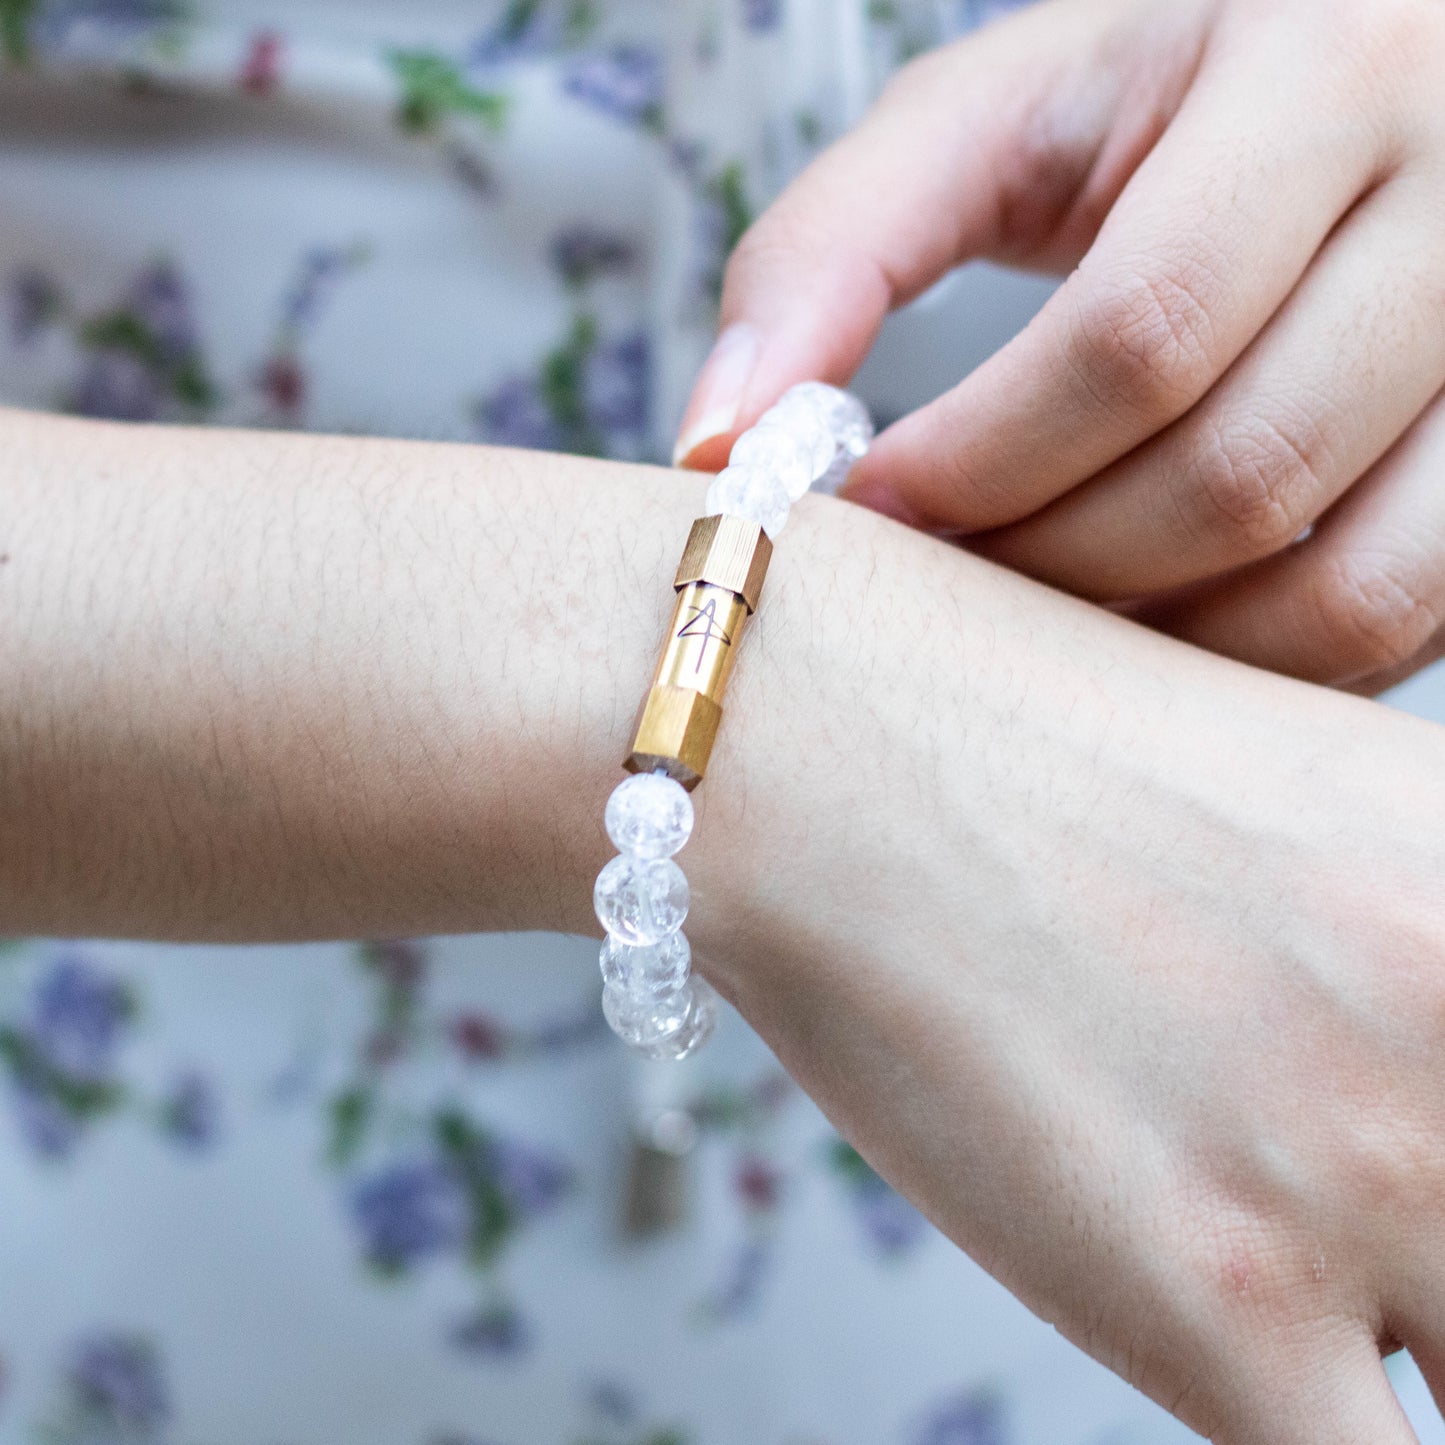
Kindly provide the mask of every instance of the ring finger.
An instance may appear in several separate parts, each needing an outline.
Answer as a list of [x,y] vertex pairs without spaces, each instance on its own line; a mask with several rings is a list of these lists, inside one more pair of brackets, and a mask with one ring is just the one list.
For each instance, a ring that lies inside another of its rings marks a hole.
[[1276,671],[1373,694],[1400,680],[1445,651],[1445,397],[1441,396],[1346,499],[1325,515],[1310,536],[1283,552],[1208,587],[1132,610],[1137,619],[1198,645]]
[[1320,515],[1396,441],[1445,382],[1445,256],[1429,235],[1445,220],[1435,177],[1400,177],[1362,202],[1329,242],[1276,320],[1194,411],[1149,443],[1031,518],[969,541],[983,555],[1078,594],[1104,601],[1143,596],[1205,579],[1279,552]]

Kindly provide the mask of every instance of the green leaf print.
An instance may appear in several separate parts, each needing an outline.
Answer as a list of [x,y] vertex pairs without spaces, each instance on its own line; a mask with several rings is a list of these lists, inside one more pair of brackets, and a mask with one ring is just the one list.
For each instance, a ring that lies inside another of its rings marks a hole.
[[96,351],[118,351],[134,356],[157,377],[163,379],[176,401],[198,412],[206,411],[216,403],[217,393],[199,357],[192,350],[179,357],[169,354],[160,339],[141,316],[127,307],[94,317],[77,327],[77,339],[83,347]]
[[448,115],[475,118],[493,131],[501,131],[505,126],[508,104],[506,95],[479,90],[468,82],[456,64],[436,51],[390,51],[386,58],[402,88],[397,111],[398,124],[407,131],[419,134],[433,132]]
[[39,0],[0,0],[0,47],[9,63],[22,66],[28,62],[31,53],[30,26],[39,5]]
[[57,1104],[75,1120],[83,1121],[111,1112],[123,1102],[125,1095],[121,1086],[111,1081],[77,1078],[52,1066],[31,1040],[17,1030],[0,1028],[0,1059],[8,1064],[15,1078],[31,1086]]
[[468,1260],[475,1267],[484,1269],[496,1260],[519,1222],[489,1165],[488,1136],[455,1108],[445,1108],[436,1113],[433,1122],[435,1136],[442,1153],[464,1182],[470,1206],[471,1220],[468,1235]]
[[330,1111],[331,1136],[327,1156],[333,1165],[343,1167],[354,1158],[363,1142],[373,1111],[373,1097],[367,1089],[358,1086],[346,1090],[331,1100]]
[[876,1177],[876,1173],[863,1157],[850,1145],[841,1139],[830,1140],[827,1146],[828,1161],[833,1170],[842,1177],[850,1179],[872,1179]]

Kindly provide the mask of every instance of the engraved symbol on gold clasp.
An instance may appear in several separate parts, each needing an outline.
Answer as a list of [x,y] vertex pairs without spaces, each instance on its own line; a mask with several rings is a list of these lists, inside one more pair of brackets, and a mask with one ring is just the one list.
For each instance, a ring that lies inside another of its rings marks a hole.
[[699,650],[694,671],[701,672],[704,653],[708,642],[717,639],[724,646],[730,646],[733,640],[726,629],[719,625],[717,618],[717,599],[713,596],[701,607],[689,605],[693,615],[676,634],[677,638],[701,638],[704,644]]

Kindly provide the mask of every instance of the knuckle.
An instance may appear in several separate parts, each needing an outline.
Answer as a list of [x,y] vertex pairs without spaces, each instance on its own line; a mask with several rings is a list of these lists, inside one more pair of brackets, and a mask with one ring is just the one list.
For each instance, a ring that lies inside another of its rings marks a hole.
[[1228,1313],[1239,1324],[1270,1328],[1297,1322],[1309,1303],[1300,1298],[1301,1279],[1306,1273],[1296,1240],[1288,1229],[1266,1221],[1237,1200],[1223,1196],[1197,1201],[1185,1212],[1173,1242],[1190,1292]]
[[1224,539],[1234,549],[1252,558],[1281,549],[1295,539],[1310,519],[1313,501],[1324,491],[1321,475],[1323,445],[1317,433],[1307,423],[1301,436],[1280,425],[1260,420],[1234,423],[1212,429],[1194,464],[1190,478],[1194,528],[1205,535]]
[[1423,50],[1437,49],[1445,37],[1445,11],[1437,0],[1367,0],[1367,4],[1355,3],[1348,6],[1346,25],[1363,48],[1364,58],[1409,61],[1421,55]]
[[[1328,46],[1327,56],[1337,62],[1325,72],[1337,71],[1333,84],[1360,106],[1363,114],[1374,115],[1389,135],[1398,123],[1398,102],[1411,95],[1425,101],[1427,112],[1437,109],[1439,67],[1445,58],[1445,7],[1437,0],[1328,0],[1323,14],[1317,17],[1316,44]],[[1370,86],[1368,92],[1361,92],[1362,81]]]
[[1217,286],[1201,264],[1187,263],[1132,277],[1124,283],[1102,285],[1078,302],[1074,311],[1069,360],[1090,398],[1111,407],[1125,406],[1155,420],[1169,420],[1193,403],[1212,380],[1212,308]]
[[1314,600],[1336,665],[1354,676],[1400,666],[1421,651],[1445,621],[1445,606],[1428,596],[1419,567],[1409,558],[1398,553],[1380,550],[1351,553],[1332,559],[1317,581]]

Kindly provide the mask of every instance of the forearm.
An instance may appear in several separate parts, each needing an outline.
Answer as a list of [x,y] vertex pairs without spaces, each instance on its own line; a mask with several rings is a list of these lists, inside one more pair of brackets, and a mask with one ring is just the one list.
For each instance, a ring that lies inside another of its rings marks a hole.
[[[0,415],[7,463],[0,512],[0,930],[246,939],[540,927],[591,931],[590,879],[611,851],[599,823],[670,611],[672,570],[705,484],[688,475],[539,454],[370,440],[113,426],[12,413]],[[695,891],[689,934],[725,983],[733,958],[825,949],[832,917],[883,876],[968,931],[992,927],[1006,893],[1034,886],[1011,872],[1018,856],[1056,847],[1102,788],[1169,791],[1194,740],[1183,719],[1206,696],[1232,736],[1277,729],[1284,709],[1305,787],[1313,756],[1359,720],[1389,728],[1384,713],[1198,655],[842,503],[808,498],[781,539],[762,606],[743,647],[687,867]],[[1439,771],[1437,735],[1407,734],[1414,795]],[[855,911],[850,936],[866,950],[876,910]],[[950,860],[972,849],[965,874]]]
[[0,516],[0,930],[238,939],[587,924],[588,873],[608,852],[597,818],[646,679],[666,607],[670,564],[702,486],[655,471],[464,447],[315,437],[114,426],[11,413],[0,416],[6,462]]

